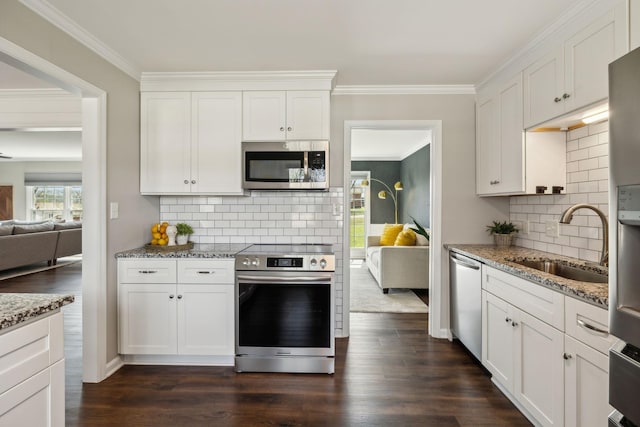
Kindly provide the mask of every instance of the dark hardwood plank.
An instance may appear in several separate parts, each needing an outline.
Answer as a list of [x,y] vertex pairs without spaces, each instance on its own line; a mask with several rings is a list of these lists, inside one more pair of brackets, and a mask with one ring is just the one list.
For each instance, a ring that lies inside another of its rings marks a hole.
[[81,328],[80,263],[53,270],[0,282],[0,292],[43,292],[74,293],[78,298],[76,303],[64,308],[67,358],[66,411],[68,426],[352,426],[527,426],[531,425],[497,389],[484,369],[458,344],[427,336],[427,314],[351,313],[351,337],[336,340],[336,371],[334,375],[235,373],[232,367],[126,366],[100,384],[81,384]]

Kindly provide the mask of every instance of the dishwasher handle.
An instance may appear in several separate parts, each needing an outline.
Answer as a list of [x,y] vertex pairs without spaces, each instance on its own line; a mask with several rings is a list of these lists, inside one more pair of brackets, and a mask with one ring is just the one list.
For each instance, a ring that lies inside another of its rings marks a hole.
[[468,262],[466,262],[456,257],[455,253],[451,252],[453,253],[450,253],[450,259],[455,263],[458,265],[475,270],[479,270],[480,269],[480,265],[473,264]]

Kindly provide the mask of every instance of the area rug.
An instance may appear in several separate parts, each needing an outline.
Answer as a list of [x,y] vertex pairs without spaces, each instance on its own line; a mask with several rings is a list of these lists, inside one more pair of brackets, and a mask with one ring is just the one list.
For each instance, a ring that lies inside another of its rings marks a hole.
[[60,258],[58,259],[56,265],[49,266],[46,262],[34,264],[17,268],[0,271],[0,280],[4,280],[17,277],[62,267],[82,261],[82,255],[74,256]]
[[350,266],[350,312],[377,312],[400,313],[428,313],[428,307],[411,289],[389,289],[389,294],[384,294],[373,277],[370,273],[365,263],[361,262],[352,262]]

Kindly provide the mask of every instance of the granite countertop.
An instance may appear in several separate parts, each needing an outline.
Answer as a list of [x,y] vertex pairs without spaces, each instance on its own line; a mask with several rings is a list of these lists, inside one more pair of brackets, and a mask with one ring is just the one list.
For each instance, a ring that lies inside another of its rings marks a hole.
[[176,251],[162,252],[147,251],[144,247],[119,252],[115,254],[115,258],[233,258],[239,252],[247,248],[250,244],[195,244],[193,249]]
[[548,259],[557,259],[565,261],[569,264],[598,272],[607,272],[607,268],[581,260],[537,250],[513,246],[509,247],[498,247],[494,245],[446,244],[445,248],[469,257],[495,268],[561,292],[567,295],[606,309],[608,308],[608,284],[585,282],[568,279],[544,272],[518,264],[513,261]]
[[0,293],[0,331],[58,309],[63,306],[72,303],[75,298],[73,295],[49,294],[13,293]]

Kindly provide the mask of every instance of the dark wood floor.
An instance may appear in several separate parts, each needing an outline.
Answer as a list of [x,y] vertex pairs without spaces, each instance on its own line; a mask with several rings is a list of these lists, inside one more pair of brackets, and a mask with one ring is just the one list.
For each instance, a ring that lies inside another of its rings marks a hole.
[[[350,339],[337,339],[336,374],[328,375],[235,373],[231,367],[202,367],[126,366],[100,384],[81,384],[81,302],[78,298],[78,303],[65,307],[65,348],[67,360],[66,413],[68,426],[342,426],[530,426],[528,422],[491,382],[488,375],[459,344],[427,337],[427,314],[352,313]],[[41,292],[72,293],[80,297],[80,263],[28,276],[0,281],[0,292]]]

